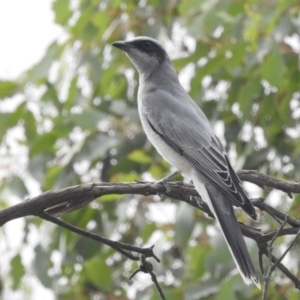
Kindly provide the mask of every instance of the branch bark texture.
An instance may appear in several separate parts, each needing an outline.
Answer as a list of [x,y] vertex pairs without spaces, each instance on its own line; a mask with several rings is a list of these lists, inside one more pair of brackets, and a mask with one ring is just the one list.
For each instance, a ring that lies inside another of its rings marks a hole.
[[[156,195],[163,195],[186,203],[204,211],[209,215],[213,216],[206,203],[202,201],[193,185],[180,182],[168,182],[168,189],[163,183],[149,182],[135,182],[133,183],[93,183],[74,186],[56,191],[49,191],[35,197],[26,200],[16,205],[0,210],[0,226],[6,225],[6,223],[15,219],[27,216],[38,216],[83,236],[93,239],[110,246],[130,259],[138,260],[140,256],[132,255],[131,252],[135,252],[146,257],[153,257],[158,260],[152,251],[153,247],[149,248],[141,248],[108,240],[108,239],[86,232],[80,229],[65,223],[56,217],[81,208],[97,198],[107,195],[116,194],[133,194],[145,196]],[[285,235],[299,235],[300,224],[300,220],[290,216],[285,213],[278,210],[265,203],[263,198],[251,199],[254,206],[260,210],[266,212],[280,224],[280,229],[266,232],[240,224],[243,235],[256,241],[259,249],[259,255],[263,254],[270,258],[270,264],[277,261],[276,265],[294,284],[296,288],[300,289],[300,280],[295,276],[275,257],[269,251],[268,245],[273,243],[277,237]],[[237,172],[241,180],[251,182],[263,188],[277,189],[287,193],[291,198],[293,193],[300,193],[300,183],[289,182],[273,178],[269,176],[256,171],[241,170]],[[271,276],[272,272],[268,272],[267,276]],[[263,272],[262,263],[261,268]]]

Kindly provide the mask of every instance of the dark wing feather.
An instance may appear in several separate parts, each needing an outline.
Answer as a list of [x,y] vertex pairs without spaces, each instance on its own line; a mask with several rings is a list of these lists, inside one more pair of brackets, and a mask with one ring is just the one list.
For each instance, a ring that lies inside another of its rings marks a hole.
[[194,167],[211,180],[220,188],[225,195],[227,195],[234,205],[242,207],[251,217],[256,218],[256,213],[245,192],[238,177],[231,166],[224,150],[219,140],[214,134],[206,117],[202,111],[188,95],[183,93],[180,97],[177,98],[163,90],[152,91],[144,96],[143,103],[143,111],[147,120],[152,128],[171,148],[191,162]]

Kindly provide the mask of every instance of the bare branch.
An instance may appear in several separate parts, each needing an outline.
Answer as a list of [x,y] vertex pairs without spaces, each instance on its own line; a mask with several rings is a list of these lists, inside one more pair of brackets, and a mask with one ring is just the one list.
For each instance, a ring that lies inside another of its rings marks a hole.
[[[138,260],[142,257],[152,257],[159,261],[153,252],[153,246],[149,248],[142,248],[110,240],[100,236],[83,230],[66,223],[58,219],[57,216],[79,209],[101,196],[115,194],[134,194],[147,196],[152,195],[162,195],[185,202],[203,211],[213,218],[213,215],[207,205],[198,194],[193,185],[176,182],[168,182],[168,189],[163,183],[155,182],[140,182],[136,183],[96,183],[79,185],[70,187],[56,191],[50,191],[8,208],[0,210],[0,226],[14,219],[31,215],[38,216],[83,236],[105,244],[118,251],[130,259],[134,260]],[[268,232],[264,232],[247,226],[241,223],[240,225],[243,235],[256,241],[259,248],[259,259],[261,271],[263,272],[262,258],[262,254],[267,255],[272,263],[272,269],[271,274],[277,267],[289,278],[294,282],[296,288],[300,289],[300,280],[290,272],[281,262],[284,256],[277,260],[272,254],[267,244],[269,241],[271,246],[277,237],[285,235],[296,235],[296,237],[288,249],[292,247],[299,234],[300,221],[276,209],[265,203],[263,198],[258,199],[252,199],[253,205],[262,211],[265,211],[277,221],[281,225],[280,229]],[[262,187],[277,188],[289,194],[300,192],[300,184],[283,181],[279,180],[255,171],[247,171],[243,170],[238,172],[241,179],[254,183]],[[154,273],[148,268],[147,270],[160,293],[161,298],[165,299]],[[287,223],[292,227],[283,228]],[[144,270],[138,269],[134,274]],[[265,281],[266,290],[269,285]],[[141,255],[136,255],[131,252],[139,253]]]
[[169,193],[165,193],[165,188],[162,184],[150,182],[151,183],[95,183],[79,185],[70,187],[56,191],[49,191],[33,198],[28,199],[18,204],[2,210],[0,210],[0,226],[12,220],[31,215],[38,215],[45,210],[52,209],[48,212],[56,216],[78,209],[96,199],[104,195],[119,194],[135,194],[147,196],[151,195],[164,194],[169,197],[176,199],[181,198],[186,198],[186,195],[197,196],[198,195],[192,184],[190,185],[179,183],[169,183],[170,189]]
[[263,201],[261,200],[264,198],[260,198],[255,200],[251,199],[251,200],[254,206],[258,208],[262,211],[266,211],[268,213],[280,224],[286,219],[288,224],[293,227],[300,227],[300,222],[299,220],[282,212],[277,210],[269,205]]
[[[288,278],[292,281],[297,289],[300,290],[300,282],[299,278],[294,275],[280,262],[278,263],[277,264],[277,268]],[[268,257],[269,257],[269,252],[268,245],[264,243],[262,244],[258,244],[259,250],[260,251]],[[277,262],[278,260],[275,256],[271,254],[271,261],[273,264]]]
[[[44,212],[55,216],[78,209],[87,204],[95,199],[105,195],[118,194],[137,194],[147,196],[152,195],[163,194],[166,190],[163,184],[150,182],[144,183],[98,183],[86,184],[70,187],[56,191],[50,191],[0,211],[0,225],[3,225],[9,221],[18,218],[31,215],[40,215]],[[206,203],[202,201],[193,185],[188,184],[184,184],[180,182],[168,182],[169,191],[164,194],[168,197],[185,202],[207,213],[208,215],[214,217]],[[276,233],[276,231],[267,233],[248,227],[243,224],[240,224],[243,234],[261,243],[270,241]],[[261,201],[256,200],[252,203],[257,207],[263,210],[270,211],[281,219],[285,218],[286,214],[280,212]],[[281,231],[281,235],[293,234],[297,234],[300,221],[288,216],[288,222],[294,228],[287,228]]]
[[255,184],[262,188],[267,188],[265,187],[277,189],[287,193],[288,194],[291,199],[292,197],[291,193],[300,193],[300,183],[293,182],[289,182],[282,180],[277,179],[265,174],[252,170],[239,170],[238,169],[237,174],[241,180],[247,181]]
[[56,224],[71,231],[80,235],[86,238],[89,238],[109,246],[124,255],[128,258],[132,260],[139,260],[139,257],[129,252],[135,252],[143,255],[146,257],[152,257],[157,260],[157,263],[161,261],[154,255],[153,250],[154,246],[147,248],[142,248],[135,246],[115,241],[108,239],[96,234],[86,231],[74,226],[67,223],[52,216],[45,212],[39,214],[39,217]]
[[[0,226],[11,220],[22,217],[32,215],[37,215],[43,211],[51,208],[49,214],[57,216],[80,208],[97,198],[105,195],[116,194],[137,194],[146,196],[151,195],[164,194],[165,196],[187,202],[192,205],[198,207],[198,205],[194,205],[193,201],[189,201],[191,196],[199,196],[193,185],[183,184],[179,182],[171,182],[167,185],[171,188],[167,192],[163,184],[153,182],[143,183],[95,183],[79,185],[70,187],[56,191],[49,191],[40,195],[13,206],[6,209],[0,210]],[[254,183],[262,187],[273,187],[291,193],[300,193],[300,183],[292,183],[276,179],[256,171],[241,170],[237,172],[241,179],[247,181]],[[254,203],[258,208],[266,210],[271,208],[261,203]],[[298,227],[300,224],[295,220],[290,220],[293,225]],[[284,216],[276,212],[276,216],[282,219]],[[208,214],[211,211],[205,209]]]
[[281,262],[282,260],[294,245],[295,245],[296,241],[300,234],[300,230],[298,230],[297,234],[293,240],[278,260],[273,254],[272,256],[272,246],[276,238],[280,235],[280,231],[284,229],[283,228],[284,224],[277,230],[278,234],[272,239],[272,244],[271,242],[269,246],[267,243],[258,243],[259,250],[260,256],[259,254],[260,266],[263,274],[262,259],[262,254],[264,254],[269,258],[270,262],[270,263],[267,274],[264,278],[264,287],[262,296],[262,300],[266,300],[267,298],[267,294],[270,280],[271,276],[275,269],[276,268],[277,268],[282,271],[282,273],[290,279],[294,284],[296,289],[300,290],[300,282],[299,278],[292,274]]
[[137,273],[141,272],[145,273],[150,274],[152,280],[156,287],[159,292],[160,296],[163,300],[167,300],[166,299],[162,290],[158,282],[156,274],[153,271],[153,267],[151,263],[147,261],[146,257],[143,255],[141,255],[140,258],[140,264],[138,269],[133,272],[129,279],[131,280]]
[[276,239],[277,238],[287,222],[287,218],[286,218],[279,228],[274,236],[270,242],[268,246],[268,252],[269,262],[270,260],[268,271],[266,276],[264,276],[264,285],[263,289],[262,300],[266,300],[267,298],[267,294],[270,280],[273,272],[280,261],[278,260],[277,259],[276,263],[272,263],[272,257],[273,245]]

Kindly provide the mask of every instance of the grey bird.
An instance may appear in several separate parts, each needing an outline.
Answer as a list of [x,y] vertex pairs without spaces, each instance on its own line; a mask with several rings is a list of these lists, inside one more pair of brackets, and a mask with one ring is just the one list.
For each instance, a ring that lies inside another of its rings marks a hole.
[[253,283],[260,287],[259,281],[248,251],[234,212],[233,205],[240,207],[251,217],[256,220],[257,216],[255,210],[247,196],[240,181],[231,165],[220,141],[213,131],[208,120],[202,111],[190,97],[181,85],[168,55],[162,46],[154,39],[147,37],[137,37],[127,41],[118,41],[111,44],[126,53],[139,73],[138,108],[139,114],[143,128],[149,140],[164,159],[181,172],[183,176],[193,181],[195,188],[207,204],[220,225],[223,234],[236,265],[243,279],[246,284]]

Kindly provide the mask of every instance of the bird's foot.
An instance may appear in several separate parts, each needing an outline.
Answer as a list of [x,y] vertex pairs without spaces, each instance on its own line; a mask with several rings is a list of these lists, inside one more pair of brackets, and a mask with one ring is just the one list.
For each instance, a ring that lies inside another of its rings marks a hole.
[[[180,173],[180,172],[176,170],[165,177],[155,182],[158,184],[162,184],[165,188],[165,193],[169,193],[171,189],[170,188],[168,183],[171,178]],[[160,195],[161,197],[161,194]]]
[[190,196],[190,201],[195,202],[196,202],[196,203],[200,209],[203,208],[204,204],[205,206],[205,203],[200,196]]

